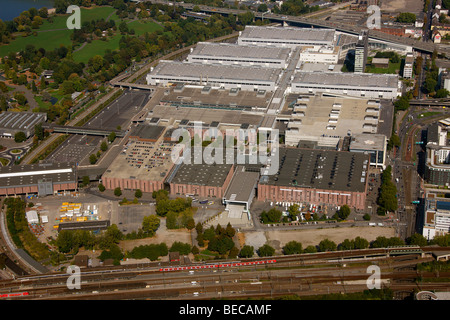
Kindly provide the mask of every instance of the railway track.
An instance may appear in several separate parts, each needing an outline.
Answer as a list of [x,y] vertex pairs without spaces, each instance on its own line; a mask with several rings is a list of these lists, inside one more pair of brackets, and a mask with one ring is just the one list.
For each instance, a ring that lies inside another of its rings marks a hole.
[[[419,277],[414,269],[417,264],[435,260],[430,254],[433,251],[444,251],[446,248],[433,248],[404,247],[400,248],[371,249],[275,257],[276,259],[244,259],[237,261],[216,261],[214,267],[198,268],[207,264],[190,264],[179,270],[169,270],[170,264],[156,263],[142,264],[131,267],[120,266],[112,268],[92,268],[81,271],[81,290],[71,290],[66,286],[69,274],[59,273],[18,277],[14,280],[0,281],[0,297],[10,299],[82,299],[86,297],[98,299],[132,299],[151,298],[166,299],[198,296],[199,292],[203,292],[201,298],[218,297],[234,292],[249,294],[247,290],[257,288],[262,295],[267,293],[267,286],[271,287],[270,294],[274,293],[274,288],[278,286],[282,292],[293,292],[301,287],[331,286],[350,281],[365,281],[368,277],[367,266],[374,264],[380,266],[384,278],[389,284],[410,283]],[[440,277],[444,278],[450,274],[441,273]],[[432,275],[420,274],[421,279]],[[262,261],[272,261],[272,263],[259,263]],[[16,295],[25,292],[26,296]],[[401,251],[402,255],[395,255]]]

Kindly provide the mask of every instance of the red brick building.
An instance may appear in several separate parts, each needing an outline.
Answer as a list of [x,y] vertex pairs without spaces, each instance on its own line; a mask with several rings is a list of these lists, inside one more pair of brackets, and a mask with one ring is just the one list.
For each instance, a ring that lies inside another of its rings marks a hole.
[[340,206],[346,204],[357,209],[365,209],[367,185],[367,172],[369,165],[369,156],[361,153],[357,153],[289,148],[281,148],[280,153],[280,165],[277,174],[270,176],[263,176],[258,184],[258,200],[311,203],[319,205],[323,204]]

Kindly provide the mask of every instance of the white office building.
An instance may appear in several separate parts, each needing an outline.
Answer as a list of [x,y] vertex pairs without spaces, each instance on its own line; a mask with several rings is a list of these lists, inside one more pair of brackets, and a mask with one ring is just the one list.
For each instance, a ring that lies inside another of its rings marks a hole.
[[340,47],[336,46],[323,46],[316,50],[314,47],[304,47],[301,51],[299,60],[304,63],[317,63],[336,64],[338,63],[340,52]]
[[450,199],[446,198],[439,197],[438,198],[436,194],[430,193],[426,195],[425,204],[425,209],[423,230],[422,232],[423,236],[429,240],[433,240],[435,236],[447,235],[450,231]]

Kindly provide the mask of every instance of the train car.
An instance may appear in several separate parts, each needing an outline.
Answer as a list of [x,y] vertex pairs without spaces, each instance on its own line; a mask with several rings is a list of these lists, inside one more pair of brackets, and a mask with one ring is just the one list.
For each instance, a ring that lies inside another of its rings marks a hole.
[[14,293],[0,294],[0,298],[7,298],[23,296],[27,296],[30,294],[27,292],[22,292],[20,293]]
[[263,260],[251,261],[245,262],[237,261],[226,263],[206,263],[208,264],[190,266],[170,267],[160,268],[159,271],[164,271],[162,272],[171,271],[196,270],[209,269],[221,268],[232,267],[249,266],[256,265],[260,265],[276,263],[276,259],[272,259],[268,260]]

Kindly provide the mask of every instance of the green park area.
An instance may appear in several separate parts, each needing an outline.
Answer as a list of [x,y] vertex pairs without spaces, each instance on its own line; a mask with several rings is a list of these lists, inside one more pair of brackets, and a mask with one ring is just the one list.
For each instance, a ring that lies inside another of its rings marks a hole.
[[366,66],[366,72],[369,73],[388,74],[399,74],[400,69],[401,67],[401,61],[394,63],[390,61],[387,68],[382,68],[371,65],[371,58],[368,59],[368,63]]
[[[63,45],[67,47],[72,45],[71,36],[74,31],[67,28],[66,24],[69,14],[59,14],[44,20],[43,24],[37,29],[35,33],[25,36],[21,33],[17,33],[15,39],[8,44],[0,46],[0,56],[8,55],[11,52],[18,52],[24,49],[27,45],[31,44],[38,48],[43,48],[46,50],[52,50]],[[90,58],[97,54],[103,55],[107,49],[114,50],[119,49],[119,42],[122,36],[119,31],[115,31],[113,35],[104,40],[95,40],[77,48],[75,46],[73,56],[75,61],[87,63]],[[117,15],[113,7],[103,6],[101,7],[85,8],[81,8],[81,23],[104,19],[105,21],[114,20],[118,26],[121,21]],[[146,21],[136,20],[128,23],[129,29],[134,29],[136,35],[140,35],[146,32],[153,32],[159,29],[163,30],[163,27],[156,23],[151,21]]]

